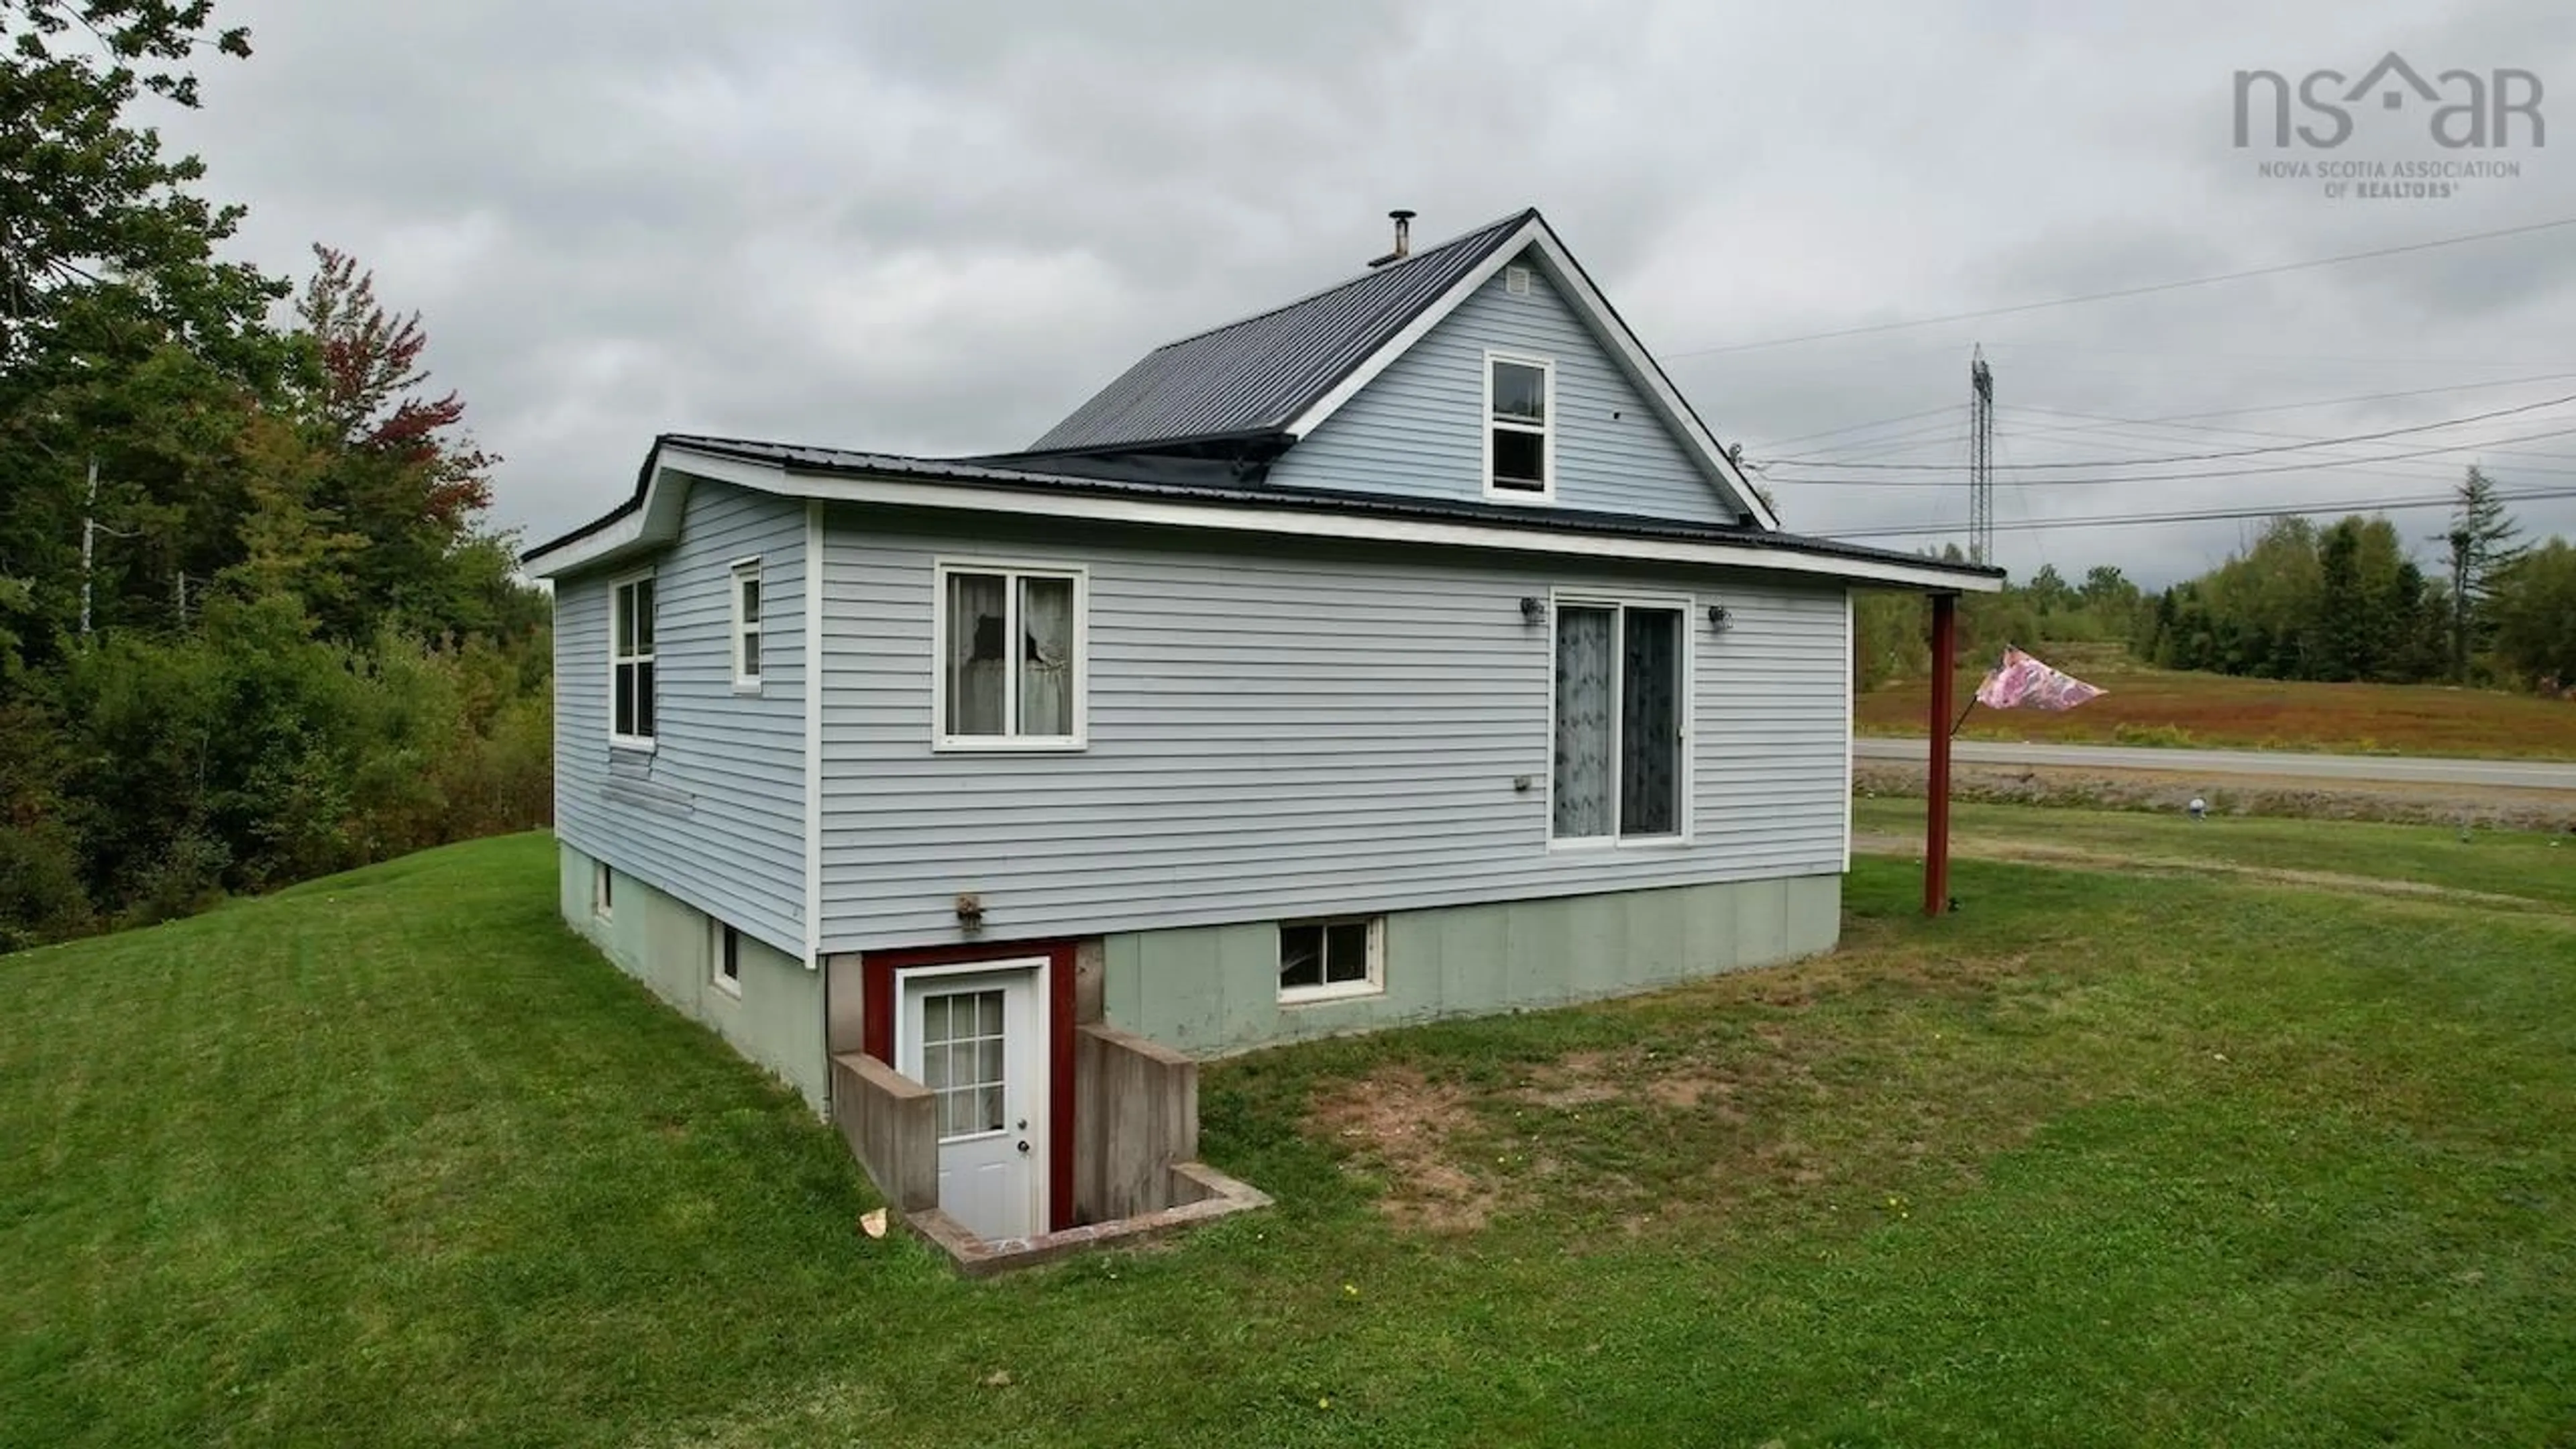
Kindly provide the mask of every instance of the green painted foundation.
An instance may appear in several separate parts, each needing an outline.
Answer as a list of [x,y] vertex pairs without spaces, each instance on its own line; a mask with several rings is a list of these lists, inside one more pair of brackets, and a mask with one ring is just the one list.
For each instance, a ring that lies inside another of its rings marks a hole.
[[1225,1054],[1286,1041],[1641,992],[1729,970],[1777,963],[1829,951],[1839,938],[1842,877],[1817,875],[1390,913],[1386,919],[1382,994],[1284,1006],[1278,999],[1278,928],[1273,922],[1107,935],[1104,939],[1102,1011],[1109,1024],[1200,1056]]
[[824,989],[822,973],[764,943],[741,936],[737,956],[741,989],[739,997],[715,983],[716,924],[708,915],[620,871],[615,877],[610,910],[604,915],[594,909],[594,861],[580,850],[559,845],[559,904],[564,920],[612,962],[682,1013],[716,1031],[740,1053],[786,1080],[820,1113],[827,1104],[828,1061],[824,1037]]

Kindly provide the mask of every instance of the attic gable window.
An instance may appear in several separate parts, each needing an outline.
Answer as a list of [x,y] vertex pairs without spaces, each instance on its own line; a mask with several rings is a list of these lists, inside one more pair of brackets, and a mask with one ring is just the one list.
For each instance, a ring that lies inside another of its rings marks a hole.
[[612,590],[612,744],[651,750],[655,742],[655,580],[650,573],[618,582]]
[[1553,362],[1545,359],[1490,353],[1486,355],[1485,496],[1530,501],[1552,501],[1554,481],[1553,394]]

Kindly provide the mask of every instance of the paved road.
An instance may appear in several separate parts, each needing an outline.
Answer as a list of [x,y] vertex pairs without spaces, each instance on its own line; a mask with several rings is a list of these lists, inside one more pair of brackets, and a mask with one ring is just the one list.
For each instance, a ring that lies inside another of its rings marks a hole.
[[[1952,757],[1959,763],[2093,769],[2127,769],[2186,774],[2212,774],[2329,779],[2352,782],[2457,785],[2515,789],[2576,790],[2576,763],[2255,751],[2235,751],[2048,744],[1955,740]],[[1856,737],[1853,747],[1859,759],[1924,761],[1927,743],[1920,738]]]

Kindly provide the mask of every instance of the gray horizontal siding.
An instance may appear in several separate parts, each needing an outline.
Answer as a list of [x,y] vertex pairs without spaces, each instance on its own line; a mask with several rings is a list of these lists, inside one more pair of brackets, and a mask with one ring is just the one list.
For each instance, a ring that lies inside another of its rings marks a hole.
[[1483,499],[1484,351],[1489,348],[1546,356],[1555,362],[1557,503],[1564,507],[1709,523],[1734,523],[1731,506],[1535,265],[1528,294],[1512,296],[1499,272],[1304,440],[1279,459],[1268,477],[1280,485],[1457,500]]
[[[612,750],[609,741],[609,591],[622,570],[558,581],[556,598],[557,716],[557,831],[563,842],[801,960],[804,954],[804,504],[701,481],[691,488],[678,541],[657,559],[657,749],[649,754]],[[763,686],[756,696],[734,692],[731,648],[731,564],[746,557],[760,557],[763,571]]]
[[[954,897],[981,895],[989,940],[1129,930],[1840,871],[1846,829],[1842,594],[1739,575],[1559,572],[1540,562],[1437,563],[1395,552],[1180,553],[1106,534],[1090,540],[945,536],[835,516],[827,542],[822,880],[827,951],[955,941]],[[1732,630],[1716,637],[1694,611],[1693,840],[1688,845],[1552,852],[1548,845],[1550,630],[1524,622],[1517,600],[1557,588],[1685,595],[1732,610]],[[1089,570],[1089,749],[1074,755],[933,754],[933,563],[945,555],[1084,565]]]

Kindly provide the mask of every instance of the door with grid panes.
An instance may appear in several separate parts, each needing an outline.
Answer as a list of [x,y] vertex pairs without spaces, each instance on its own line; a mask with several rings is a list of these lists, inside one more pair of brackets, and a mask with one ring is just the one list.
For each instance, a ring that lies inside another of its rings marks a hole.
[[1045,1224],[1046,1068],[1040,975],[1043,961],[936,968],[904,972],[899,1071],[930,1088],[937,1098],[940,1208],[950,1217],[987,1240],[1042,1232]]

